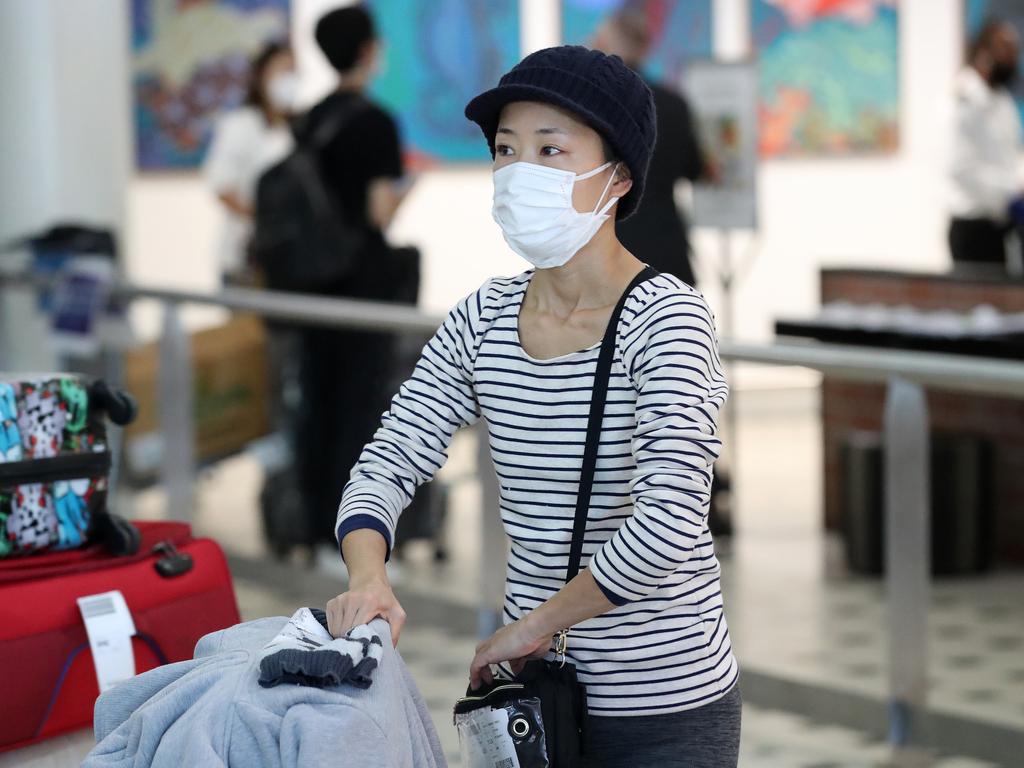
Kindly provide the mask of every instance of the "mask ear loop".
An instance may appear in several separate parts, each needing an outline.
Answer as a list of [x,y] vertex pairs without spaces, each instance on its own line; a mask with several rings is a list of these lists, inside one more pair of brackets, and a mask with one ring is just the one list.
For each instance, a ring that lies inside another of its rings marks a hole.
[[585,173],[575,175],[574,182],[582,181],[597,175],[613,164],[610,160],[601,165]]
[[605,215],[610,208],[619,198],[617,197],[611,197],[603,208],[599,209],[602,199],[614,181],[617,170],[620,163],[616,162],[612,168],[612,172],[596,204],[594,210],[590,213],[600,216]]

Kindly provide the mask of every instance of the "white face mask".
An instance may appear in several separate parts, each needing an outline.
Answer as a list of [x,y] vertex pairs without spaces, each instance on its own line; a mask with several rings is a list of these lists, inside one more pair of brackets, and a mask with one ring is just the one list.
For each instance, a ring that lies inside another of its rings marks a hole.
[[289,112],[294,108],[298,90],[298,76],[294,73],[284,72],[275,75],[268,81],[266,87],[267,99],[274,108],[283,112]]
[[577,175],[572,172],[520,161],[494,171],[494,193],[492,214],[510,248],[539,269],[563,266],[592,238],[608,218],[607,212],[618,198],[612,196],[602,207],[601,202],[615,178],[614,168],[593,211],[579,212],[573,206],[572,199],[574,183],[594,176],[613,165],[608,162],[589,172]]

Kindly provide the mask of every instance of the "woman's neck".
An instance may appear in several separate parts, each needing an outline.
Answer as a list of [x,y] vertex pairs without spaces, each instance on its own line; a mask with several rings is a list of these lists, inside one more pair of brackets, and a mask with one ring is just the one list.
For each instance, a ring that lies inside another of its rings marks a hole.
[[591,310],[613,305],[629,282],[642,269],[642,264],[617,239],[614,229],[614,220],[609,220],[586,246],[579,251],[567,264],[556,268],[535,270],[526,301],[531,307],[560,316],[566,317],[576,310]]

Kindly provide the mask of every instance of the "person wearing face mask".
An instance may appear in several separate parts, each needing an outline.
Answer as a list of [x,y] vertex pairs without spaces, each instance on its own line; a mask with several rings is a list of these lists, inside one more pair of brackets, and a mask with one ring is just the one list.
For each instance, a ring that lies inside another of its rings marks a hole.
[[[348,590],[327,603],[329,627],[336,636],[379,615],[388,620],[396,643],[406,617],[389,584],[385,565],[392,548],[396,521],[416,489],[441,467],[456,429],[483,419],[498,477],[503,525],[510,540],[503,627],[479,645],[469,671],[472,688],[491,682],[495,673],[512,676],[531,658],[555,659],[553,639],[568,630],[565,656],[586,688],[589,715],[584,746],[588,767],[737,765],[741,703],[708,516],[713,465],[722,447],[716,426],[728,392],[718,353],[713,317],[701,294],[675,276],[655,272],[620,243],[614,226],[634,213],[643,194],[657,131],[652,91],[620,58],[577,46],[561,46],[532,53],[466,107],[466,116],[480,126],[494,157],[492,214],[510,248],[532,266],[516,277],[491,279],[456,305],[425,349],[412,377],[403,384],[343,490],[335,531],[349,574]],[[594,395],[597,429],[588,430],[599,358],[609,366],[606,402]],[[584,483],[585,454],[596,457],[592,482]],[[573,550],[573,528],[582,524],[582,550]]]
[[292,51],[284,44],[273,42],[266,45],[252,61],[246,95],[242,106],[225,114],[218,120],[204,164],[204,176],[225,210],[225,220],[219,246],[221,275],[224,282],[249,282],[246,251],[251,234],[256,184],[262,173],[287,155],[294,145],[288,118],[293,114],[298,83]]
[[1020,42],[1017,30],[1008,22],[995,19],[987,21],[968,48],[967,65],[957,78],[956,89],[953,155],[951,169],[951,221],[949,231],[949,245],[955,266],[974,264],[1006,265],[1006,236],[1009,230],[1008,215],[1011,203],[1024,192],[1020,167],[1022,129],[1020,117],[1011,90],[1018,73]]

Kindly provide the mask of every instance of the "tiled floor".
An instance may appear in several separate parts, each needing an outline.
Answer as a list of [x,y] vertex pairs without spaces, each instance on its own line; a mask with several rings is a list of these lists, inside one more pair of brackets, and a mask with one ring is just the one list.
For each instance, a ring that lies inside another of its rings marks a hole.
[[[736,471],[735,519],[742,536],[721,545],[727,613],[742,667],[776,679],[856,694],[883,707],[886,681],[884,595],[880,582],[845,576],[835,543],[818,534],[820,443],[813,398],[799,391],[741,398]],[[968,720],[1000,726],[1024,743],[1024,574],[1003,573],[979,578],[941,581],[934,584],[928,646],[930,677],[930,709]],[[473,629],[479,582],[479,489],[475,482],[459,481],[473,473],[473,440],[458,437],[445,472],[455,491],[448,523],[450,561],[439,567],[422,547],[413,545],[408,560],[392,565],[392,575],[411,617],[400,646],[422,689],[454,765],[458,764],[448,708],[465,687],[466,669],[475,643]],[[889,765],[889,748],[863,729],[827,724],[827,713],[803,710],[789,701],[749,703],[745,704],[741,766],[793,768],[847,768]],[[261,474],[254,461],[243,458],[224,463],[202,475],[198,497],[196,527],[251,563],[265,554],[255,509]],[[327,550],[314,573],[295,571],[295,579],[262,579],[257,567],[236,579],[240,603],[246,618],[291,612],[298,603],[322,601],[343,584],[338,558]],[[52,746],[61,756],[49,755],[45,749],[0,757],[0,767],[27,765],[39,768],[78,764],[72,753],[88,743],[71,738]],[[122,498],[138,516],[158,516],[163,502],[158,492]],[[986,768],[996,763],[950,756],[916,763],[947,768]]]
[[[740,419],[736,516],[741,535],[719,544],[727,616],[743,667],[775,676],[885,700],[888,671],[884,584],[878,579],[850,576],[845,569],[839,542],[821,535],[818,520],[820,477],[807,469],[820,466],[820,437],[814,415],[814,399],[791,393],[773,397],[768,408],[764,397],[750,396]],[[933,583],[927,651],[929,659],[929,705],[934,711],[1017,730],[1024,744],[1024,572],[1001,572],[977,577],[937,580]],[[454,560],[439,570],[426,556],[398,566],[394,577],[401,584],[470,605],[476,605],[479,561],[475,544],[479,523],[475,512],[478,494],[475,484],[463,484],[455,498],[449,529],[461,535],[449,537]],[[461,445],[450,460],[456,466],[472,459],[471,448]],[[338,567],[332,551],[323,556],[324,568]],[[771,450],[773,445],[786,445],[784,453]]]
[[[796,715],[746,704],[744,708],[740,765],[761,768],[864,768],[888,765],[890,754],[887,746],[854,729],[816,723]],[[401,639],[400,649],[416,680],[429,707],[451,766],[459,766],[458,744],[450,720],[452,702],[465,691],[469,661],[472,657],[475,644],[474,638],[444,626],[430,625],[420,622],[409,624]],[[239,581],[239,599],[249,606],[242,612],[253,617],[272,612],[274,595],[258,582]],[[995,764],[961,757],[946,757],[926,762],[937,768],[990,768]],[[279,606],[278,613],[290,612],[292,604]]]
[[[890,752],[885,745],[854,729],[818,723],[790,713],[745,704],[744,708],[740,766],[754,768],[865,768],[889,765]],[[468,662],[476,645],[472,635],[446,621],[439,625],[428,620],[430,615],[439,615],[428,611],[415,622],[411,621],[402,635],[400,649],[416,680],[429,707],[450,764],[454,768],[461,764],[456,736],[450,720],[451,704],[465,690]],[[309,595],[309,602],[320,602],[333,585],[322,575],[312,582],[308,574],[296,573],[295,582],[287,585],[276,571],[261,578],[236,578],[236,590],[244,619],[290,614],[297,605],[297,594]],[[0,768],[61,768],[77,765],[92,745],[91,733],[80,732],[15,753],[0,756]],[[995,764],[963,757],[944,757],[919,763],[937,768],[995,768]],[[416,596],[405,589],[401,598],[412,616]]]

